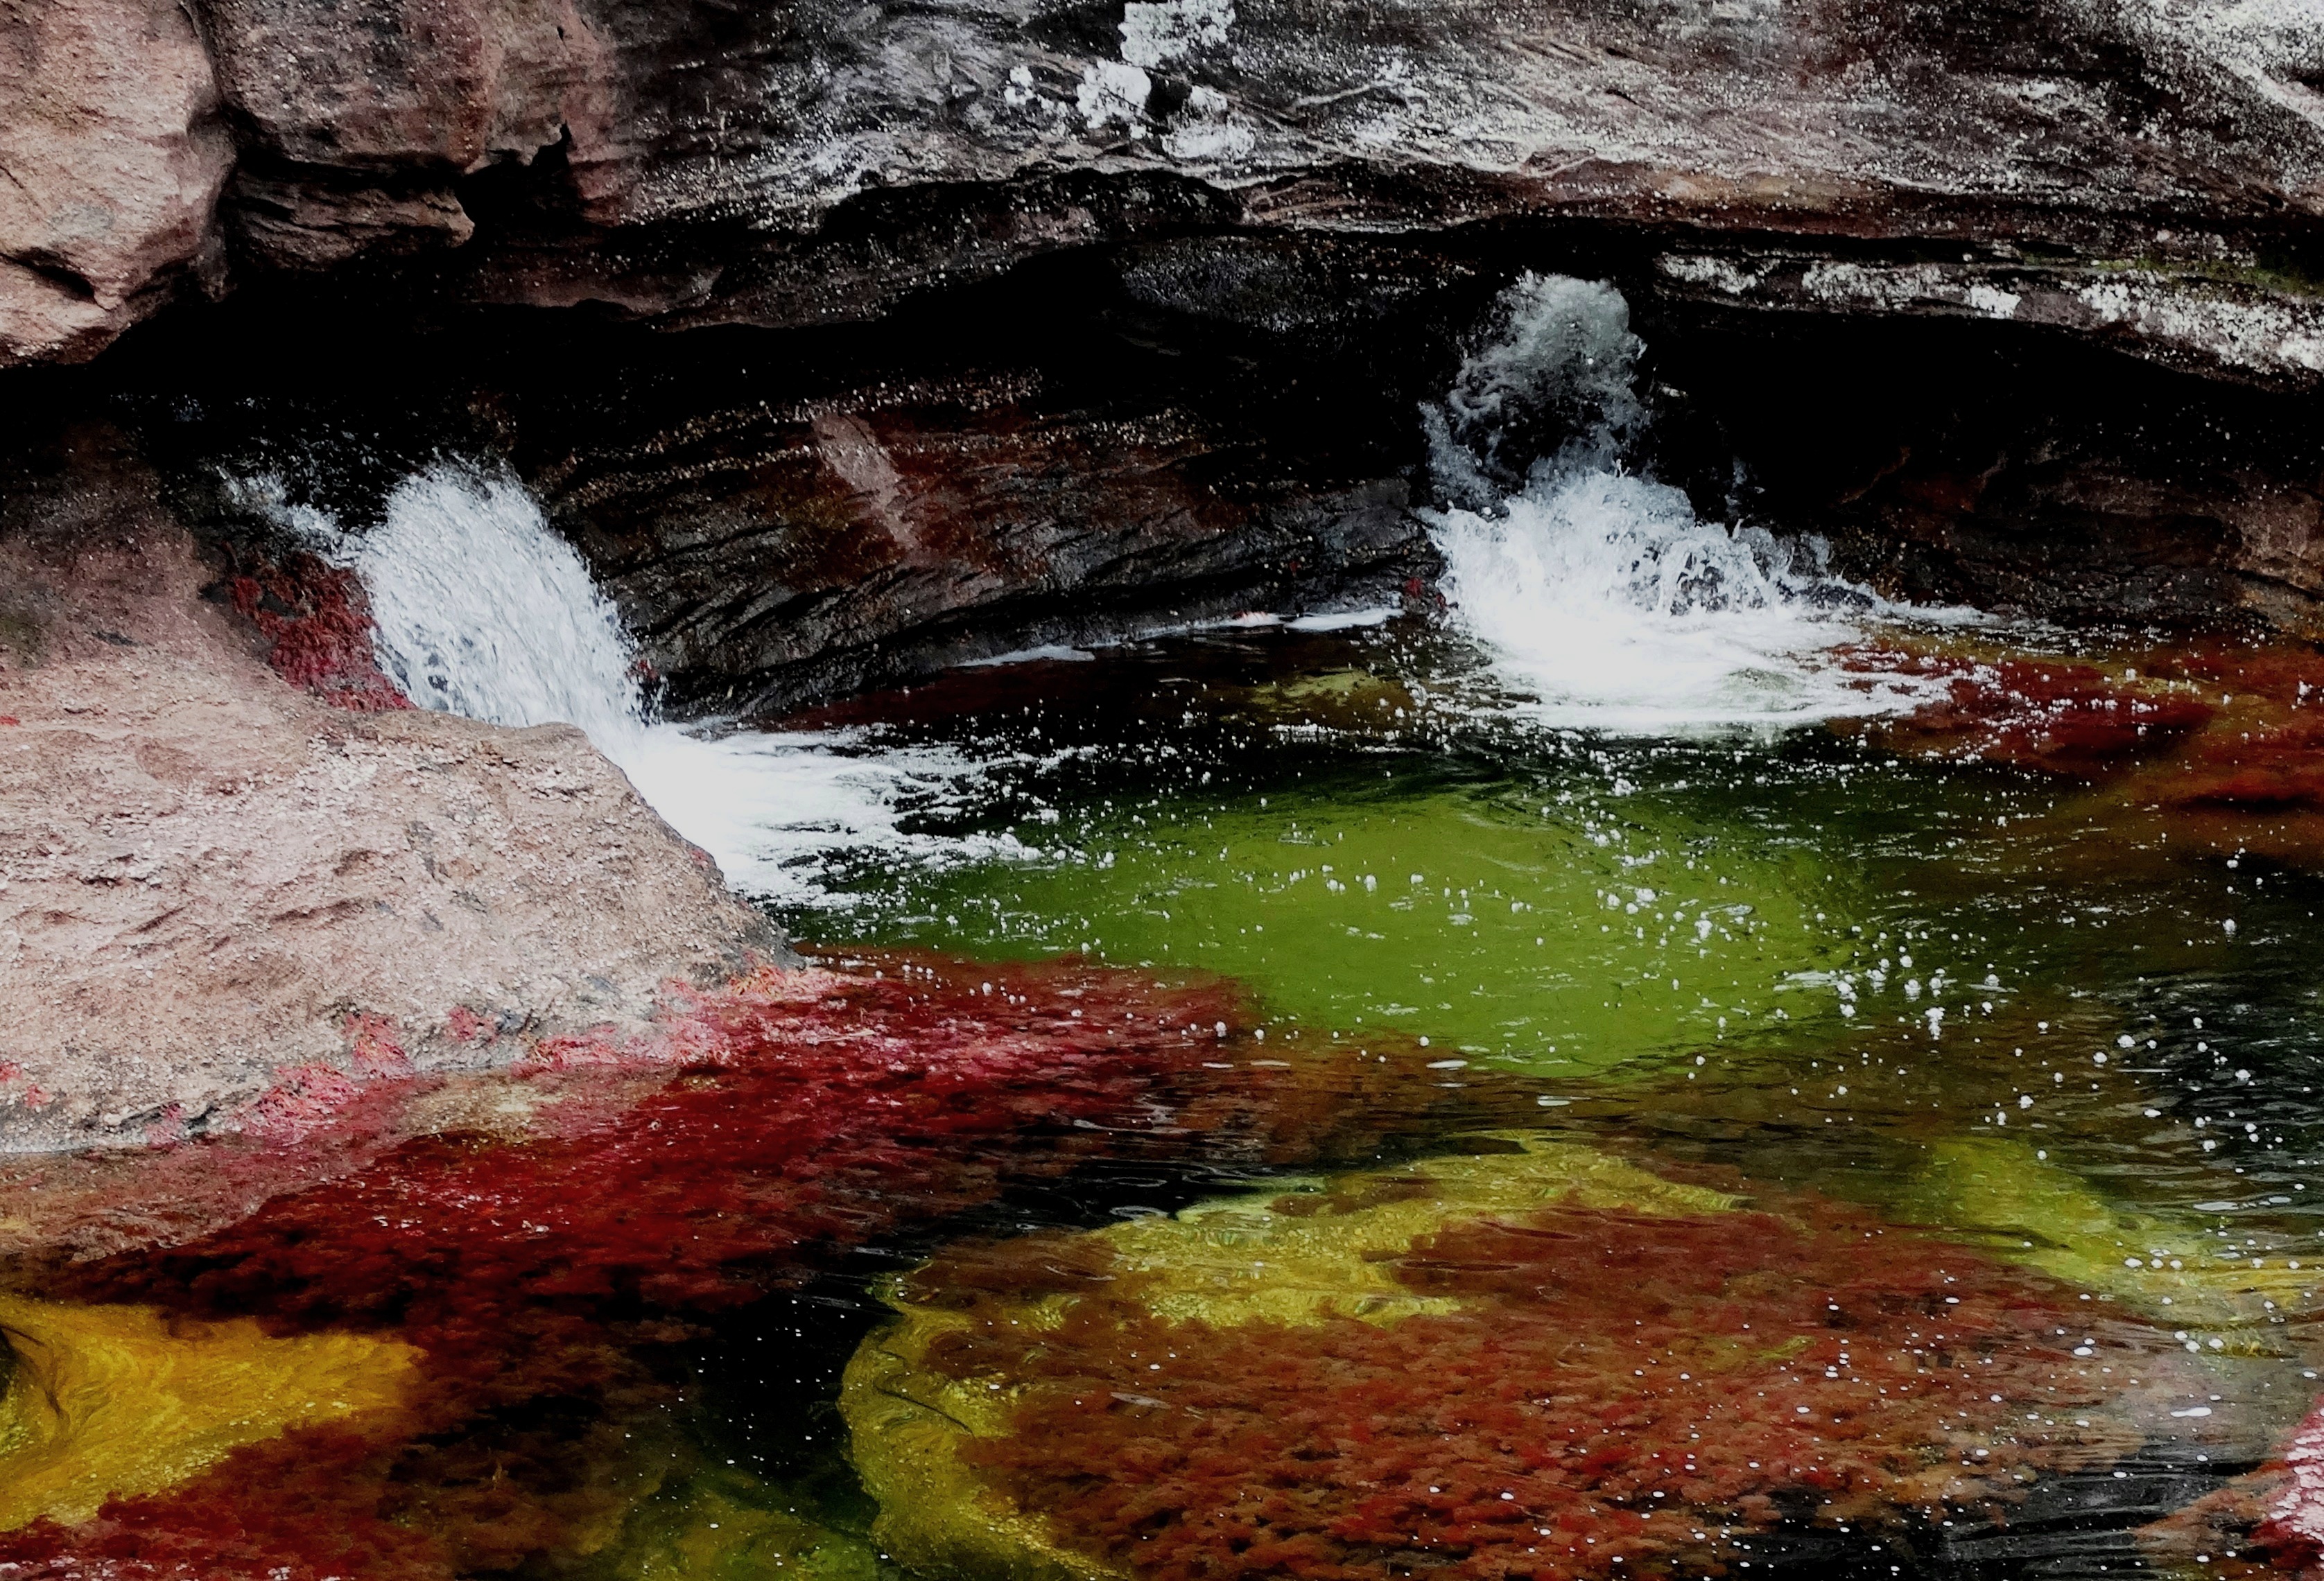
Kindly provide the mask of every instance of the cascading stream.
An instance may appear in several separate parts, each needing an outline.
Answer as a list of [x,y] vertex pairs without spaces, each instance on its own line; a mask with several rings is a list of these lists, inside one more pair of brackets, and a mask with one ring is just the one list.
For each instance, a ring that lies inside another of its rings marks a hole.
[[1683,492],[1635,474],[1624,465],[1625,450],[1647,420],[1633,387],[1640,343],[1629,331],[1627,302],[1609,284],[1528,274],[1505,291],[1443,401],[1424,411],[1437,486],[1452,503],[1431,516],[1432,535],[1446,564],[1443,587],[1458,625],[1491,654],[1497,673],[1545,723],[1642,734],[1795,723],[1886,712],[1918,701],[1920,689],[1902,679],[1840,672],[1828,650],[1864,637],[1863,621],[1930,616],[1896,608],[1830,572],[1820,539],[1782,540],[1762,529],[1702,520]]
[[[1863,623],[1908,616],[1827,570],[1820,544],[1701,519],[1683,492],[1628,471],[1623,456],[1648,419],[1634,388],[1639,351],[1621,295],[1607,284],[1528,274],[1507,290],[1442,402],[1424,410],[1434,475],[1450,503],[1430,518],[1456,623],[1485,649],[1512,700],[1495,704],[1550,725],[1654,736],[1735,726],[1767,728],[1887,712],[1920,700],[1915,682],[1840,669],[1830,650],[1864,636]],[[370,594],[380,666],[420,705],[511,726],[576,724],[676,829],[711,853],[739,887],[791,905],[838,902],[852,857],[932,865],[1025,850],[1007,835],[936,836],[918,830],[913,813],[960,804],[982,769],[952,750],[873,749],[850,734],[706,733],[658,720],[641,685],[635,645],[576,550],[552,530],[521,482],[484,467],[446,462],[403,480],[370,530],[351,534],[315,509],[288,506],[269,479],[244,480],[243,495],[361,576]]]
[[445,464],[406,479],[389,497],[381,523],[361,536],[344,532],[315,510],[272,505],[263,479],[244,492],[363,578],[372,606],[379,665],[418,705],[517,728],[561,722],[578,726],[674,829],[711,853],[738,888],[787,905],[815,905],[835,898],[834,880],[853,852],[903,853],[929,863],[989,852],[996,841],[944,839],[905,829],[908,815],[945,801],[976,771],[965,759],[944,750],[866,750],[847,732],[705,734],[655,718],[641,688],[634,644],[576,550],[549,529],[538,505],[515,479]]
[[602,749],[626,767],[649,756],[642,749],[653,733],[638,684],[633,647],[613,605],[598,591],[576,550],[548,530],[537,508],[513,480],[444,469],[408,478],[391,496],[382,525],[355,543],[352,560],[371,598],[380,665],[417,705],[516,727],[560,721],[579,726]]

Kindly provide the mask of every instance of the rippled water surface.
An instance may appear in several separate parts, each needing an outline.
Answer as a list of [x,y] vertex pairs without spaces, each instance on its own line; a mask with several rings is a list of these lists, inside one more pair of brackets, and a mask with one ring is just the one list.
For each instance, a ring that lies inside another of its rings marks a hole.
[[[2055,772],[2073,731],[2006,740],[1926,702],[1904,725],[1625,737],[1547,729],[1421,626],[1353,633],[1212,632],[1084,663],[969,674],[877,703],[895,740],[985,753],[985,812],[958,827],[1004,839],[1006,854],[944,867],[868,868],[815,927],[881,943],[1029,961],[1065,952],[1139,973],[1222,972],[1250,990],[1257,1025],[1233,1060],[1268,1050],[1417,1063],[1444,1088],[1532,1095],[1536,1130],[1494,1129],[1495,1145],[1573,1146],[1790,1213],[1862,1212],[1858,1236],[1915,1237],[1897,1267],[1861,1253],[1853,1298],[1941,1317],[1913,1275],[1964,1251],[2050,1316],[1978,1355],[1887,1379],[2012,1375],[1961,1466],[2013,1465],[1953,1511],[1895,1463],[1738,1494],[1704,1474],[1702,1531],[1763,1492],[1787,1518],[1760,1563],[1839,1564],[1843,1509],[1904,1564],[2051,1575],[2190,1562],[2146,1525],[2264,1457],[2312,1400],[2319,975],[2318,883],[2298,860],[2306,814],[2276,800],[2224,817],[2172,777],[2200,779],[2204,749],[2126,727],[2105,769]],[[1572,1297],[1560,1260],[1517,1276],[1525,1298],[1559,1309],[1557,1360],[1504,1359],[1511,1389],[1527,1365],[1604,1396],[1562,1400],[1629,1457],[1719,1441],[1710,1401],[1685,1424],[1622,1416],[1634,1395],[1586,1370],[1591,1326],[1647,1324],[1683,1298],[1655,1284],[1662,1245],[1625,1216],[1590,1223],[1624,1281],[1596,1306]],[[1027,1508],[1056,1503],[1128,1557],[1167,1543],[1160,1569],[1217,1560],[1178,1524],[1088,1492],[1104,1451],[1081,1448],[1072,1473],[1009,1460],[995,1483]],[[1214,1347],[1227,1328],[1323,1368],[1313,1387],[1366,1364],[1258,1314],[1193,1298],[1162,1309]],[[2153,688],[2169,657],[2059,652],[1981,636],[1983,659],[2015,650],[2025,678]],[[1460,1424],[1396,1466],[1419,1466],[1467,1434],[1557,1435],[1559,1410],[1483,1427],[1468,1395],[1426,1383],[1391,1407]],[[1465,1528],[1397,1560],[1342,1535],[1268,1562],[1480,1567],[1490,1548]],[[908,1374],[1019,1391],[1063,1365],[1043,1343]],[[1454,1233],[1428,1218],[1283,1280],[1314,1301],[1314,1285]],[[1961,1448],[1937,1419],[1899,1410],[1859,1430],[1938,1466]],[[1913,1335],[1844,1314],[1804,1334],[1792,1313],[1777,1345],[1909,1347]],[[1637,1547],[1624,1562],[1691,1569],[1755,1551],[1734,1536]],[[2093,1411],[2124,1412],[2126,1438],[2087,1459],[2045,1437]],[[1766,1243],[1731,1314],[1813,1259]],[[1615,1574],[1538,1540],[1489,1562]],[[2089,1391],[2070,1409],[2026,1392],[2055,1365]],[[1116,1452],[1147,1431],[1115,1391],[1102,1412]],[[1025,1327],[1053,1323],[1062,1298],[1046,1290],[1003,1309]],[[2169,682],[2232,717],[2235,680]],[[1157,1248],[1138,1275],[1167,1285],[1185,1275]],[[1839,1392],[1863,1370],[1859,1356],[1813,1374]],[[1211,1377],[1187,1385],[1222,1411],[1234,1389]],[[1221,1429],[1208,1447],[1266,1451]],[[958,1542],[895,1534],[924,1555]],[[1369,1189],[1301,1180],[1300,1193]],[[1400,1361],[1433,1374],[1421,1342]],[[1065,1373],[1084,1392],[1101,1363]]]

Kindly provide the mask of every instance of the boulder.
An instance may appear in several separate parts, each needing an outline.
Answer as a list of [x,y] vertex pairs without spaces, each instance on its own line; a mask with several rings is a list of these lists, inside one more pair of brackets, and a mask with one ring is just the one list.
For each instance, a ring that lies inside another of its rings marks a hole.
[[783,947],[763,917],[729,895],[709,859],[678,838],[575,728],[512,731],[402,707],[355,712],[326,700],[345,680],[316,669],[313,692],[288,684],[314,645],[268,660],[226,601],[202,596],[216,573],[115,436],[84,428],[70,436],[48,478],[0,504],[0,1014],[9,1029],[0,1069],[0,1149],[28,1150],[171,1139],[224,1123],[296,1126],[374,1080],[505,1063],[546,1034],[637,1025],[655,1014],[665,983],[715,981]]
[[0,368],[26,362],[86,360],[155,307],[182,279],[214,276],[217,263],[215,209],[234,158],[207,49],[192,9],[171,0],[14,0],[0,8],[0,78],[10,86],[0,100]]

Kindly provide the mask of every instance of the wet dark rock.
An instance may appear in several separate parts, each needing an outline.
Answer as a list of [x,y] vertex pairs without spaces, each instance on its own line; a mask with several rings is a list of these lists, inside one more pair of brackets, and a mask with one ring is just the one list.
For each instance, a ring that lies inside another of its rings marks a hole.
[[2315,394],[2241,389],[2058,341],[2026,326],[1895,320],[1885,326],[1668,305],[1643,329],[1664,394],[1652,442],[1706,510],[1825,532],[1848,568],[1895,595],[2092,625],[2324,632],[2324,405]]
[[[350,327],[338,287],[226,306],[152,326],[93,370],[44,373],[61,395],[17,407],[28,433],[73,401],[132,411],[180,508],[216,538],[250,529],[218,495],[221,475],[275,475],[358,531],[400,481],[448,454],[509,466],[530,485],[620,606],[675,712],[779,713],[1001,652],[1105,639],[1259,609],[1291,613],[1399,602],[1435,569],[1423,517],[1433,492],[1420,409],[1447,388],[1469,331],[1534,247],[1482,233],[1462,239],[1186,235],[1026,264],[997,282],[914,296],[877,324],[773,331],[731,327],[668,336],[579,313],[383,311]],[[2324,402],[2316,395],[2226,383],[2015,324],[1906,317],[1870,322],[1656,296],[1652,255],[1571,234],[1546,263],[1614,280],[1632,296],[1644,353],[1636,464],[1686,488],[1706,518],[1825,534],[1847,571],[1892,594],[2088,623],[2324,631]]]
[[851,400],[733,412],[572,458],[540,477],[553,520],[575,539],[641,634],[647,657],[673,685],[673,701],[761,714],[1033,645],[1100,641],[1164,625],[1267,611],[1392,602],[1434,559],[1403,480],[1385,477],[1330,486],[1271,473],[1251,446],[1197,413],[1175,408],[1093,409],[1050,400],[1038,381],[1021,378],[855,392]]
[[2008,248],[1943,262],[1839,259],[1795,250],[1707,253],[1667,253],[1655,259],[1656,273],[1673,293],[1700,300],[1774,310],[1855,316],[1904,315],[2011,324],[2058,330],[2157,362],[2255,383],[2310,388],[2324,380],[2324,299],[2306,276],[2206,259],[2163,261],[2152,257],[2028,262]]
[[324,269],[372,251],[419,252],[429,247],[456,246],[470,239],[475,226],[448,187],[424,183],[401,190],[359,180],[316,179],[295,172],[269,174],[247,168],[238,172],[229,189],[246,234],[290,267]]
[[[367,530],[399,482],[449,455],[520,476],[619,607],[670,710],[770,715],[1025,648],[1094,642],[1256,611],[1291,614],[1398,604],[1436,568],[1424,520],[1416,409],[1456,354],[1443,328],[1495,280],[1489,270],[1358,241],[1311,250],[1231,244],[1222,264],[1193,244],[1134,252],[933,299],[878,326],[780,332],[718,328],[676,336],[548,314],[466,315],[439,327],[392,318],[354,336],[324,327],[253,365],[232,358],[252,312],[237,302],[180,334],[160,326],[75,381],[97,403],[129,404],[180,509],[214,542],[283,555],[279,526],[223,480],[264,476],[351,531]],[[1135,294],[1128,281],[1145,265],[1197,276],[1206,293]],[[188,391],[185,367],[221,371]]]

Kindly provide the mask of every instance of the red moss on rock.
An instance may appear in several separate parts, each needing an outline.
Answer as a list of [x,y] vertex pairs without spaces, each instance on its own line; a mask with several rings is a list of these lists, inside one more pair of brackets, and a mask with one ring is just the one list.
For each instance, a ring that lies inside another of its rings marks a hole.
[[67,1531],[47,1523],[0,1535],[0,1581],[328,1581],[334,1577],[375,1577],[429,1581],[456,1575],[452,1552],[436,1535],[383,1518],[383,1448],[374,1437],[331,1428],[306,1428],[235,1452],[223,1466],[186,1490],[110,1501],[95,1518]]
[[2324,1573],[2324,1402],[2294,1431],[2282,1456],[2282,1479],[2255,1530],[2255,1540],[2282,1567],[2307,1574]]
[[2258,1577],[2291,1576],[2308,1581],[2324,1579],[2324,1400],[2295,1430],[2277,1456],[2144,1530],[2143,1534],[2158,1556],[2183,1567],[2191,1559],[2216,1581],[2257,1581]]
[[2267,812],[2296,811],[2324,812],[2324,717],[2291,720],[2256,730],[2200,736],[2164,790],[2169,805]]
[[411,708],[411,703],[376,666],[367,597],[357,574],[300,550],[274,564],[250,554],[239,554],[224,588],[235,609],[254,625],[268,646],[269,663],[287,681],[335,706],[360,712]]
[[1872,647],[1842,650],[1842,665],[1867,676],[1905,676],[1942,683],[1943,694],[1902,717],[1851,726],[1885,747],[1905,753],[2004,762],[2042,772],[2109,783],[2121,804],[2164,813],[2188,850],[2247,850],[2310,870],[2324,867],[2324,651],[2306,644],[2206,643],[2119,649],[2103,666],[2052,659],[1989,658]]
[[2324,705],[2324,652],[2312,646],[2285,643],[2269,645],[2200,641],[2179,648],[2153,649],[2138,660],[2145,673],[2157,677],[2196,681],[2233,698],[2256,699],[2285,705]]
[[1133,975],[1069,968],[985,967],[993,992],[908,966],[912,977],[769,970],[698,1000],[672,1019],[650,1053],[590,1037],[544,1041],[529,1064],[545,1091],[558,1073],[654,1060],[684,1074],[581,1135],[499,1144],[455,1135],[419,1138],[356,1176],[273,1202],[244,1222],[185,1246],[82,1268],[70,1280],[81,1299],[161,1299],[190,1310],[259,1314],[284,1325],[392,1323],[417,1343],[461,1348],[482,1315],[526,1299],[638,1295],[659,1306],[709,1311],[753,1299],[767,1287],[760,1264],[773,1253],[815,1240],[849,1244],[913,1212],[941,1213],[991,1195],[1005,1169],[982,1145],[1006,1138],[1029,1160],[1044,1155],[1026,1134],[1050,1133],[1060,1153],[1087,1151],[1072,1126],[1078,1118],[1123,1124],[1159,1074],[1217,1042],[1208,1029],[1237,1008],[1223,988],[1165,988]]
[[2098,1413],[2117,1385],[2069,1353],[2091,1316],[2057,1286],[1825,1200],[1800,1197],[1770,1212],[1665,1218],[1572,1208],[1459,1223],[1414,1243],[1396,1272],[1413,1289],[1462,1300],[1461,1310],[1376,1324],[1342,1317],[1298,1327],[1160,1321],[1139,1302],[1142,1275],[1019,1242],[945,1260],[914,1279],[918,1291],[953,1290],[972,1318],[996,1290],[1003,1305],[1070,1272],[1073,1301],[1059,1326],[1012,1325],[1001,1310],[935,1342],[929,1357],[950,1374],[1025,1388],[1010,1436],[966,1441],[988,1476],[1065,1541],[1150,1581],[1215,1581],[1266,1575],[1366,1581],[1417,1574],[1483,1578],[1720,1573],[1762,1531],[1789,1518],[1858,1528],[2001,1506],[2017,1473],[2105,1463],[2138,1439]]
[[2094,666],[2058,660],[1977,659],[1867,647],[1841,650],[1842,667],[1861,674],[1943,680],[1945,694],[1898,719],[1879,722],[1868,728],[1875,739],[1892,749],[1998,762],[2071,777],[2097,778],[2168,748],[2209,722],[2216,710],[2199,697],[2116,680]]
[[[1064,963],[1018,967],[883,955],[851,970],[767,970],[678,1007],[651,1039],[568,1038],[542,1043],[505,1096],[538,1115],[529,1141],[464,1134],[423,1135],[182,1244],[52,1267],[41,1287],[66,1300],[147,1301],[195,1316],[251,1315],[280,1332],[341,1327],[390,1333],[427,1351],[423,1388],[397,1418],[244,1448],[179,1489],[108,1504],[97,1520],[69,1529],[45,1522],[0,1536],[0,1577],[122,1576],[427,1577],[518,1567],[581,1542],[618,1497],[580,1474],[619,1459],[628,1432],[661,1419],[674,1391],[647,1358],[815,1269],[823,1254],[989,1200],[1013,1180],[1053,1174],[1097,1154],[1183,1151],[1209,1135],[1234,1157],[1273,1160],[1366,1148],[1433,1102],[1451,1118],[1488,1117],[1477,1100],[1441,1090],[1423,1062],[1290,1058],[1251,1068],[1243,1007],[1231,987]],[[384,1052],[389,1030],[364,1024],[349,1033]]]

